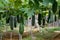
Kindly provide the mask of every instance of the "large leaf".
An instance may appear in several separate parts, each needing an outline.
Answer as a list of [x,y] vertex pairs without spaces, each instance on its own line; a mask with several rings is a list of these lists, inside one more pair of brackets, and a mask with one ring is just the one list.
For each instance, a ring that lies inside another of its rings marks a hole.
[[22,5],[22,1],[20,0],[16,0],[14,3],[14,7],[17,8],[18,8]]
[[34,9],[30,10],[26,10],[25,13],[27,13],[28,17],[32,17],[33,14],[34,16]]
[[43,5],[47,6],[49,3],[53,3],[52,4],[57,0],[43,0]]
[[43,0],[43,5],[47,6],[49,4],[49,0]]
[[30,0],[29,1],[29,3],[28,4],[30,8],[33,8],[34,4],[34,2]]
[[5,10],[0,10],[0,12],[5,12]]
[[55,3],[53,2],[57,0],[49,0],[50,3]]
[[60,0],[58,0],[58,4],[60,7]]
[[27,8],[24,8],[20,9],[20,10],[25,13],[22,14],[27,14],[29,16],[27,17],[32,17],[33,14],[34,16],[34,9]]
[[0,8],[4,7],[4,6],[2,2],[0,2]]

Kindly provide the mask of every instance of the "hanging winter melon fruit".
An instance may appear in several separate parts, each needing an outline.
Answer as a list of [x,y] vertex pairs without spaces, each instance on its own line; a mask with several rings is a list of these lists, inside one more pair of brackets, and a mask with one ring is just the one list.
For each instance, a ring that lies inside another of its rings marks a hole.
[[51,16],[51,11],[49,9],[48,20],[47,18],[47,22],[48,24]]
[[17,15],[17,22],[20,23],[20,15]]
[[45,19],[43,17],[43,27],[45,24]]
[[38,24],[41,25],[42,15],[43,14],[38,14]]
[[1,12],[0,14],[0,21],[1,19]]
[[57,1],[53,1],[55,2],[52,4],[52,9],[53,13],[56,13],[57,9],[57,4],[58,6]]
[[24,30],[24,24],[22,23],[20,23],[19,32],[21,34],[23,34]]
[[36,25],[35,24],[35,15],[32,15],[32,26]]
[[10,17],[9,15],[7,18],[6,16],[6,23],[9,23]]
[[55,21],[57,21],[57,16],[55,14]]
[[11,30],[13,30],[14,24],[14,16],[11,15],[10,18],[10,22],[9,20]]
[[58,14],[60,20],[60,8],[59,10],[59,13]]
[[17,19],[18,18],[14,17],[14,26],[16,29],[17,25]]
[[20,22],[19,33],[22,34],[23,34],[24,30],[24,18],[21,14]]

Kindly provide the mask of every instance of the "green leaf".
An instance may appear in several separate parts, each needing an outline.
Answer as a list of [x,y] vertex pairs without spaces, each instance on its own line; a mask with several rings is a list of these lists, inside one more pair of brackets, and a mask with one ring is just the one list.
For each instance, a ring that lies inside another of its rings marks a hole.
[[49,0],[43,0],[43,5],[46,6],[49,4]]
[[4,7],[4,5],[1,1],[0,4],[0,8]]
[[17,8],[18,8],[22,5],[22,1],[20,0],[16,0],[14,3],[14,7]]
[[34,9],[30,10],[26,10],[25,13],[27,13],[27,14],[29,18],[33,16],[31,15],[34,15]]
[[43,0],[43,5],[47,6],[49,3],[53,3],[52,4],[57,0]]
[[50,3],[55,3],[53,2],[57,0],[49,0]]
[[27,4],[31,7],[30,8],[34,6],[34,2],[30,0],[29,0],[29,4]]
[[0,10],[0,12],[5,12],[5,10]]
[[58,4],[60,7],[60,0],[58,0]]
[[34,16],[34,9],[26,8],[21,8],[23,9],[19,9],[23,12],[24,12],[25,15],[27,12],[28,17],[32,17],[33,14]]

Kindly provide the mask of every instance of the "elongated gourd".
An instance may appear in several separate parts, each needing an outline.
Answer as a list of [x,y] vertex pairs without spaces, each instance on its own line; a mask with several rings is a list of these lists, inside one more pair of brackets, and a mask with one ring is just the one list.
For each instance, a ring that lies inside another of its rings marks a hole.
[[49,9],[48,20],[47,18],[47,22],[48,24],[51,16],[51,11]]
[[57,21],[57,18],[55,14],[55,21]]
[[24,18],[21,14],[21,20],[20,18],[21,23],[20,21],[19,33],[22,34],[23,34],[24,30]]
[[41,25],[42,15],[43,14],[38,14],[38,24]]
[[13,30],[14,24],[14,16],[11,15],[10,18],[10,22],[9,20],[11,30]]
[[53,23],[54,19],[54,17],[53,13],[51,13],[50,20],[49,19],[50,23]]
[[20,23],[20,15],[17,15],[17,22]]
[[17,25],[17,20],[15,16],[14,18],[14,26],[16,29]]
[[60,8],[59,10],[59,13],[58,14],[60,20]]
[[43,27],[45,24],[45,19],[43,17]]
[[23,34],[24,30],[24,24],[22,23],[20,23],[19,32],[21,34]]
[[6,23],[9,23],[10,17],[6,17]]
[[32,15],[32,26],[36,25],[35,24],[35,15]]
[[0,21],[2,17],[2,12],[0,12]]
[[52,10],[54,14],[57,10],[57,1],[54,1],[53,5],[52,6]]
[[1,19],[1,12],[0,14],[0,21]]

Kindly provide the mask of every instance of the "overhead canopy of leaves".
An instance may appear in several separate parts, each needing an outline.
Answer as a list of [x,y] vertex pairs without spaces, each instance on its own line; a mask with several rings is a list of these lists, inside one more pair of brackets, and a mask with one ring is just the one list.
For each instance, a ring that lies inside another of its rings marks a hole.
[[[8,10],[10,12],[8,13],[12,15],[16,15],[20,14],[18,15],[23,14],[25,18],[26,16],[25,17],[26,14],[30,17],[33,15],[36,10],[38,10],[40,12],[41,9],[42,11],[42,7],[44,11],[46,10],[44,8],[48,8],[50,2],[51,4],[55,3],[53,2],[57,0],[0,0],[0,9],[4,11],[4,10]],[[59,4],[59,0],[58,0],[58,4]],[[46,15],[45,13],[43,14]]]

